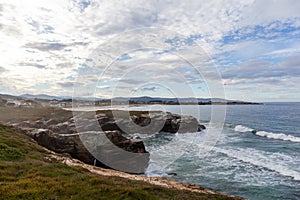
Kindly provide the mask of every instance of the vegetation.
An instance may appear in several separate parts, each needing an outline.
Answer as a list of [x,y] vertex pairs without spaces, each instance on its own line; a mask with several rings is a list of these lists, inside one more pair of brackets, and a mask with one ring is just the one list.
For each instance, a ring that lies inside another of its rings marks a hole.
[[140,181],[134,181],[118,177],[111,177],[96,175],[89,172],[81,168],[71,167],[58,162],[47,157],[47,152],[28,137],[22,134],[14,132],[11,128],[0,125],[0,199],[92,199],[182,199],[231,199],[220,195],[212,195],[195,193],[187,191],[183,191],[175,190],[153,185]]

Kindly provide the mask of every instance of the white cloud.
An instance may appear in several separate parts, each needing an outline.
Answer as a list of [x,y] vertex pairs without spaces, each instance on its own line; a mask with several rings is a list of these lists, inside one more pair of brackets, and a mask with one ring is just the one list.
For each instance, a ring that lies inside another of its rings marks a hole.
[[285,49],[275,50],[268,53],[265,55],[289,55],[297,53],[300,53],[300,48],[287,48]]
[[108,85],[102,85],[100,86],[96,86],[97,88],[102,89],[109,89],[111,87]]
[[[119,1],[108,0],[83,2],[79,0],[41,0],[23,1],[14,0],[1,3],[0,16],[0,56],[0,77],[5,88],[14,88],[16,94],[29,91],[33,93],[42,93],[34,89],[36,85],[47,82],[50,86],[45,89],[45,93],[50,92],[54,94],[66,93],[75,80],[78,72],[87,77],[86,81],[96,82],[100,69],[93,69],[86,60],[100,45],[108,56],[97,57],[101,59],[106,58],[105,64],[126,52],[132,58],[117,63],[114,70],[105,74],[103,78],[108,84],[114,81],[120,81],[120,77],[130,66],[146,63],[154,65],[160,63],[157,68],[159,75],[155,80],[162,79],[169,81],[176,81],[174,72],[169,72],[167,66],[172,66],[179,71],[183,69],[177,66],[185,64],[177,54],[201,67],[207,78],[214,79],[211,60],[200,56],[217,56],[220,63],[225,65],[232,66],[236,60],[244,62],[257,57],[289,56],[299,52],[300,42],[294,41],[298,37],[300,22],[300,2],[296,0],[277,1],[273,0],[259,1],[250,0],[240,1],[236,0],[232,1],[215,0],[211,1],[199,0],[177,1],[139,1],[135,0]],[[142,51],[122,52],[125,50],[152,47],[156,48],[168,39],[173,39],[178,37],[177,42],[165,43],[162,49],[169,50],[169,53],[154,54],[150,51]],[[154,31],[150,34],[146,34],[150,29],[145,30],[144,35],[139,32],[131,35],[122,33],[127,30],[154,27],[162,30],[167,29],[168,31]],[[231,70],[241,74],[241,80],[253,72],[253,68],[244,64],[242,69],[238,68]],[[197,82],[196,73],[185,72],[183,76],[189,82]],[[287,25],[295,29],[291,34],[296,38],[284,38],[284,31]],[[233,36],[236,41],[228,44],[223,41],[225,36]],[[193,41],[203,49],[202,53],[198,54],[193,47]],[[255,33],[257,24],[265,28],[264,32]],[[139,81],[136,76],[132,76],[127,82]],[[270,76],[275,76],[275,72],[268,71],[261,67]],[[242,35],[250,35],[248,39],[243,39]],[[121,39],[112,37],[121,35],[125,37]],[[290,66],[285,60],[282,65]],[[229,56],[221,55],[227,52]],[[89,67],[82,66],[87,63]]]
[[[243,16],[242,20],[238,23],[242,26],[257,25],[257,24],[264,25],[276,21],[293,21],[294,19],[295,18],[300,17],[299,9],[300,7],[300,2],[297,0],[286,0],[282,1],[272,0],[255,0],[252,5],[247,7],[243,10]],[[298,20],[297,20],[293,22],[297,27],[299,22]]]

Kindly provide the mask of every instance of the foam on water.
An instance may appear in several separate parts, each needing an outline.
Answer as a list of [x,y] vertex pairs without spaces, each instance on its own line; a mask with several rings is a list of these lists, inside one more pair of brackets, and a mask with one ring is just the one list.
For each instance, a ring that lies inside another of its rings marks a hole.
[[[248,148],[244,149],[240,148],[231,149],[215,148],[216,153],[217,152],[222,153],[228,156],[253,165],[260,167],[262,167],[271,171],[274,171],[280,174],[280,175],[293,178],[295,180],[300,180],[300,172],[295,170],[290,167],[290,163],[294,163],[296,158],[288,157],[288,159],[286,155],[282,155],[278,153],[269,153],[266,156],[266,152],[260,151],[254,149]],[[285,162],[281,162],[284,158]]]
[[236,125],[238,126],[235,126],[234,131],[243,133],[247,132],[251,132],[255,130],[248,127],[240,125]]
[[[262,151],[250,148],[224,147],[221,146],[213,148],[213,152],[209,153],[211,155],[215,152],[224,154],[228,157],[235,159],[248,164],[266,169],[266,170],[275,172],[281,175],[286,177],[290,177],[295,180],[300,180],[300,171],[295,170],[295,163],[300,158],[276,152],[276,153]],[[198,144],[190,141],[195,140],[196,135],[200,136],[199,133],[189,133],[183,134],[170,135],[172,139],[178,140],[181,143],[188,143],[193,146]],[[151,163],[148,169],[146,174],[149,176],[164,176],[166,172],[165,171],[166,169],[161,168],[161,164],[157,159],[155,163]],[[195,151],[187,151],[188,155],[194,157],[195,160],[197,156],[199,156],[197,148],[191,148]],[[173,157],[175,156],[173,151],[166,151],[164,155],[160,155],[167,158],[164,159],[168,160],[167,157]],[[155,145],[148,149],[153,155],[157,149],[162,147]],[[232,165],[232,161],[228,161],[228,165]],[[217,155],[213,155],[213,157],[220,157]],[[176,147],[176,148],[180,148],[180,145]],[[203,148],[203,143],[200,148]],[[224,166],[224,159],[222,163]],[[204,159],[203,157],[200,159]],[[186,148],[186,146],[183,147]]]
[[263,137],[267,137],[265,138],[280,140],[294,142],[300,143],[300,137],[297,137],[292,135],[288,135],[281,133],[276,133],[264,131],[260,131],[241,125],[236,125],[234,129],[235,132],[246,133],[252,133],[258,136]]
[[275,133],[263,131],[259,131],[255,133],[256,135],[272,139],[275,139],[287,141],[296,142],[300,143],[300,137],[296,137],[291,135],[287,135],[282,133]]

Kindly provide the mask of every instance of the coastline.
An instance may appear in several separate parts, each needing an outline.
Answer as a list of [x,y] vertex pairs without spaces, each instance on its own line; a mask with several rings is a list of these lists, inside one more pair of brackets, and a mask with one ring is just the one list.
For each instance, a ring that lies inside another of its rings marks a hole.
[[[97,167],[84,163],[76,159],[66,156],[63,154],[54,153],[54,152],[44,147],[42,147],[49,155],[49,157],[69,166],[80,167],[94,174],[96,174],[109,177],[114,176],[124,178],[135,181],[142,181],[154,185],[177,190],[181,190],[203,194],[220,195],[230,199],[241,199],[243,198],[233,196],[228,194],[225,194],[208,189],[192,184],[184,183],[180,183],[166,178],[158,177],[148,177],[144,175],[139,175],[131,174],[119,171]],[[39,109],[31,108],[3,108],[2,106],[1,111],[7,115],[1,115],[0,122],[7,125],[11,127],[11,129],[29,138],[27,134],[25,129],[22,130],[19,126],[13,126],[14,123],[19,122],[19,123],[25,120],[30,123],[34,121],[42,118],[45,120],[51,120],[55,119],[62,123],[67,118],[72,117],[71,111],[67,111],[62,109],[54,108],[37,108]],[[36,127],[30,130],[38,130]]]
[[[135,192],[142,190],[145,196],[150,195],[157,190],[164,195],[171,195],[164,199],[173,199],[174,194],[177,200],[181,196],[187,197],[191,199],[243,199],[243,198],[218,192],[192,184],[186,183],[180,183],[166,178],[156,177],[149,177],[142,175],[135,175],[110,169],[106,169],[86,164],[65,154],[59,154],[49,150],[39,145],[33,140],[24,134],[17,132],[15,127],[0,124],[0,136],[1,146],[5,147],[3,151],[12,152],[14,153],[4,154],[0,157],[2,169],[0,168],[1,174],[7,174],[0,180],[0,191],[4,197],[11,198],[21,195],[25,198],[34,197],[40,198],[42,192],[44,197],[49,195],[53,197],[53,193],[48,194],[44,191],[46,186],[50,182],[55,182],[55,185],[52,185],[47,192],[55,191],[55,198],[60,196],[69,195],[56,188],[60,183],[63,176],[68,180],[69,178],[64,176],[70,173],[69,170],[73,171],[73,177],[84,176],[87,172],[93,175],[91,180],[94,181],[98,177],[106,181],[112,179],[118,178],[118,184],[126,184],[125,180],[131,181],[141,187],[141,189],[129,186],[131,192],[128,194],[131,200],[137,197],[130,197]],[[110,187],[115,187],[115,185],[104,186],[93,183],[92,188],[100,187],[104,187],[104,192]],[[78,196],[81,191],[74,191],[66,186],[71,184],[67,182],[63,190],[71,190],[71,194],[75,192]],[[23,189],[10,192],[12,187],[20,187]],[[122,186],[117,186],[113,191],[124,190]],[[29,181],[33,188],[25,186]],[[16,171],[13,173],[6,173],[5,170]],[[35,188],[36,184],[40,184],[41,181],[45,183]],[[48,177],[48,173],[57,175]],[[141,181],[149,186],[142,186]],[[71,168],[63,167],[63,165],[71,167]],[[55,163],[62,163],[59,166]],[[19,165],[24,167],[18,167],[14,167]],[[77,184],[75,180],[72,184]],[[144,192],[142,188],[147,188]],[[63,171],[64,174],[58,175]],[[19,176],[15,177],[16,172]],[[19,175],[25,173],[25,176]],[[27,177],[33,177],[28,180]],[[156,198],[161,199],[158,195]],[[177,191],[175,195],[173,191]],[[125,189],[128,190],[128,185]]]

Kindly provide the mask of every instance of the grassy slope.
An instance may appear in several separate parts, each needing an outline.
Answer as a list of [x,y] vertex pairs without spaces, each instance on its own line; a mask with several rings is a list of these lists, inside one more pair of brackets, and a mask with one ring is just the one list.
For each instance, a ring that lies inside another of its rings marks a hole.
[[230,199],[229,197],[225,197],[218,195],[211,195],[195,193],[187,191],[180,191],[152,185],[141,181],[133,181],[118,177],[109,177],[92,174],[80,168],[72,167],[53,161],[46,160],[47,152],[26,136],[12,131],[10,128],[0,125],[0,199]]

